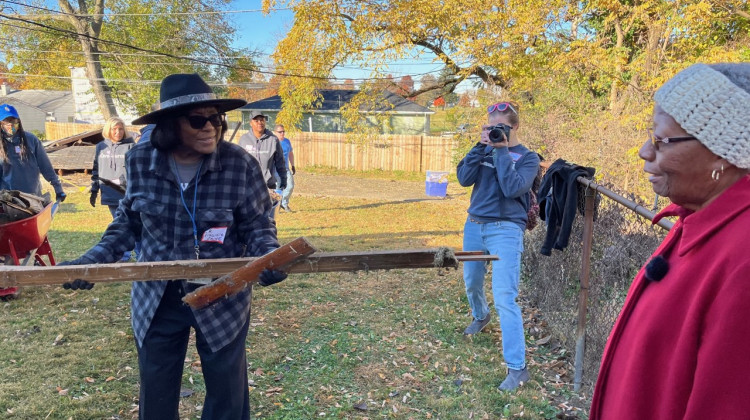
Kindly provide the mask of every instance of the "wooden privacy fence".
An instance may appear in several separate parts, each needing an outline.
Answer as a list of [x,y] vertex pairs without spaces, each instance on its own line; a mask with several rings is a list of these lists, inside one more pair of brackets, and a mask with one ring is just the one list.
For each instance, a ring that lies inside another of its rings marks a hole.
[[[322,166],[340,169],[365,171],[373,170],[415,172],[438,171],[455,172],[453,157],[456,147],[456,141],[451,137],[412,135],[381,135],[366,144],[357,144],[348,141],[348,135],[343,133],[319,133],[301,132],[290,136],[294,149],[296,169],[311,166]],[[102,124],[87,124],[47,122],[45,126],[48,140],[57,140],[97,128],[101,128]],[[226,137],[227,141],[234,130],[236,122],[230,122]],[[232,142],[237,141],[248,130],[238,130]],[[127,131],[137,131],[141,126],[128,126]]]
[[[103,128],[104,124],[69,123],[50,122],[45,122],[45,129],[46,139],[51,141],[58,140],[78,134]],[[139,131],[142,126],[126,126],[126,131],[133,132]]]
[[[455,172],[455,166],[453,159],[456,143],[452,137],[413,135],[381,135],[366,144],[358,144],[348,141],[348,135],[344,133],[328,133],[300,132],[289,136],[294,149],[295,167],[318,166],[331,167],[339,169],[364,171],[372,170],[416,172],[437,171]],[[248,130],[238,130],[233,141],[237,142]],[[233,130],[230,123],[228,138]]]
[[455,142],[450,138],[414,135],[382,135],[365,145],[348,142],[346,134],[336,133],[312,133],[306,132],[297,134],[293,140],[296,166],[302,167],[312,165],[335,167],[340,169],[359,170],[363,171],[374,170],[415,172],[438,171],[450,171],[455,168],[452,159]]

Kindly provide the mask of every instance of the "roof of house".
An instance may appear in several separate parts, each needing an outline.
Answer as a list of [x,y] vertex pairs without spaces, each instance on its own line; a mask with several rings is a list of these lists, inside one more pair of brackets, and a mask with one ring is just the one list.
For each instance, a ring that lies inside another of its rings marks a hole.
[[[360,111],[367,111],[382,112],[389,111],[397,113],[412,114],[434,114],[435,112],[427,108],[389,91],[384,91],[383,96],[392,106],[392,108],[381,104],[377,109],[369,109],[364,106],[360,107]],[[360,92],[359,90],[345,90],[325,89],[318,92],[322,95],[322,102],[320,107],[315,108],[315,112],[338,112],[341,107],[352,99],[352,97]],[[282,102],[279,95],[275,95],[258,101],[251,102],[239,109],[243,110],[280,111]]]
[[51,112],[73,100],[72,91],[36,90],[17,90],[8,92],[6,96],[0,96],[0,102],[11,102],[18,101],[30,106],[38,108],[46,112]]

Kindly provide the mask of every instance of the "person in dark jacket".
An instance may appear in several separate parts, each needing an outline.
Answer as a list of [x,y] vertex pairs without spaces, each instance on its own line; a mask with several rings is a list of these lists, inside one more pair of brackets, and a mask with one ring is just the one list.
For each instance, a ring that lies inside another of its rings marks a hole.
[[[251,130],[240,137],[238,144],[242,147],[254,158],[259,162],[263,176],[263,180],[266,182],[268,190],[273,190],[277,189],[284,190],[287,186],[287,170],[284,159],[283,151],[279,139],[271,131],[266,128],[267,116],[258,111],[254,111],[250,113],[251,123]],[[274,200],[273,204],[275,209],[281,200]],[[275,175],[279,177],[279,183],[277,186]]]
[[[504,102],[488,106],[488,124],[482,127],[481,139],[458,164],[457,179],[463,187],[473,186],[468,214],[464,229],[463,249],[467,251],[478,251],[499,256],[499,260],[492,262],[492,288],[496,312],[499,316],[502,333],[503,356],[508,367],[508,374],[498,389],[505,391],[513,390],[529,379],[525,361],[525,341],[521,310],[516,301],[520,279],[520,266],[523,249],[523,236],[526,226],[530,204],[530,191],[538,172],[540,163],[539,155],[521,144],[517,136],[519,124],[518,105]],[[463,272],[467,297],[471,308],[473,320],[464,332],[465,336],[477,334],[489,323],[491,316],[485,293],[484,283],[487,268],[484,262],[465,262]],[[498,137],[489,135],[492,128],[499,128]]]
[[[76,265],[114,262],[140,238],[143,244],[138,262],[249,257],[260,256],[279,248],[275,223],[270,217],[271,201],[257,161],[236,145],[222,140],[227,128],[225,112],[245,105],[244,99],[220,99],[198,74],[172,74],[162,81],[160,92],[161,108],[134,120],[133,124],[156,124],[149,141],[140,143],[131,149],[126,160],[128,187],[112,222],[99,242],[79,258],[62,264]],[[182,297],[200,287],[201,283],[183,280],[159,281],[135,281],[132,286],[131,305],[133,332],[138,354],[140,380],[139,417],[146,420],[177,419],[179,415],[180,392],[185,356],[193,329],[206,389],[201,418],[244,420],[250,417],[246,346],[252,296],[251,287],[223,298],[202,309],[193,309],[183,303]],[[284,281],[286,272],[265,269],[259,276],[261,287]],[[63,286],[72,289],[89,289],[93,284],[78,279]]]
[[59,178],[53,168],[40,140],[33,134],[24,130],[19,114],[13,106],[8,104],[1,104],[0,109],[0,131],[2,138],[0,145],[0,189],[10,189],[40,196],[42,195],[42,189],[39,177],[40,173],[53,187],[56,201],[64,201],[66,196]]
[[[97,144],[93,166],[90,199],[91,207],[96,205],[97,196],[101,193],[101,205],[107,205],[114,219],[115,213],[124,194],[126,177],[125,164],[126,153],[136,144],[131,137],[125,137],[126,132],[124,121],[118,117],[111,117],[105,124],[102,130],[103,141]],[[126,250],[121,261],[128,261],[131,257],[131,252]],[[139,242],[137,240],[135,249],[136,259],[139,251]]]
[[[14,106],[3,103],[0,107],[0,158],[0,189],[7,190],[16,190],[33,195],[42,196],[42,187],[40,181],[40,173],[50,183],[54,190],[56,201],[61,202],[65,200],[66,196],[59,178],[55,172],[40,140],[33,134],[24,130],[20,117]],[[0,296],[14,297],[18,295],[18,287],[0,289]]]

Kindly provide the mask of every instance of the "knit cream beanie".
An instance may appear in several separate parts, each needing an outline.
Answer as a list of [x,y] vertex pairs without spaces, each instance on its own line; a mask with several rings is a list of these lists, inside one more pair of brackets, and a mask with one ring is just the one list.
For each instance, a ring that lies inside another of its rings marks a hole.
[[704,64],[695,64],[678,73],[655,92],[654,99],[666,113],[673,117],[684,130],[695,137],[712,152],[740,168],[750,169],[750,93],[737,86],[721,73]]

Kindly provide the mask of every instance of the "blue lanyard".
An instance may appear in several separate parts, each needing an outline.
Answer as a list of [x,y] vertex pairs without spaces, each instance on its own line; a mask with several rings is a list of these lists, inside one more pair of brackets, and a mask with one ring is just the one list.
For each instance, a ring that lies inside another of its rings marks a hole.
[[181,179],[174,157],[172,157],[172,161],[175,170],[175,174],[178,180],[178,190],[179,188],[182,203],[192,223],[194,240],[194,247],[196,259],[199,259],[200,250],[197,232],[196,216],[197,191],[201,168],[202,168],[203,160],[201,162],[197,170],[195,177],[195,184],[193,206],[192,213],[186,203],[184,196]]

